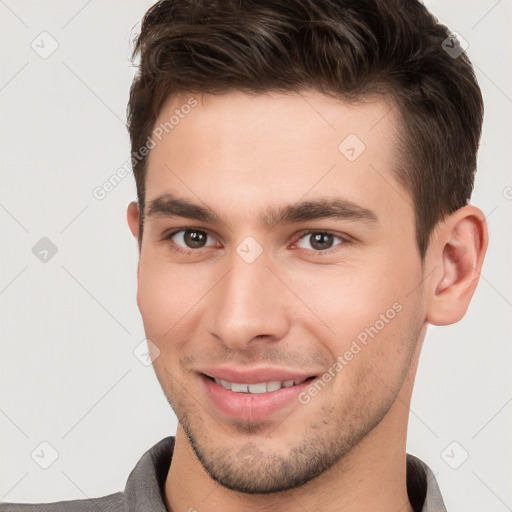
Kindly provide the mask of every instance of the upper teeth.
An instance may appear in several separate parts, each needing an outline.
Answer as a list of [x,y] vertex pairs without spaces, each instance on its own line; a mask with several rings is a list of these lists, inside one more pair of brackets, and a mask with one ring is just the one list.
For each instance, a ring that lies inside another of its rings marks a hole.
[[306,380],[306,378],[300,379],[280,381],[273,381],[250,384],[235,383],[220,379],[214,378],[215,382],[219,384],[225,388],[234,392],[243,393],[250,393],[255,394],[276,391],[284,387],[289,387],[300,384]]

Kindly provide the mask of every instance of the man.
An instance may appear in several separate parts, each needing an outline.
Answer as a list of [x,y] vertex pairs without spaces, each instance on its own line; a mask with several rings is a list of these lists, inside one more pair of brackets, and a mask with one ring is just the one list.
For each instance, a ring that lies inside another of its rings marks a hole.
[[100,498],[36,505],[2,504],[2,510],[209,511],[441,511],[445,509],[436,479],[425,463],[405,452],[409,406],[418,360],[428,324],[447,325],[462,319],[474,294],[487,245],[487,230],[483,212],[468,203],[472,189],[483,111],[481,94],[466,54],[457,51],[457,41],[417,1],[361,0],[174,1],[157,2],[145,15],[136,47],[141,67],[131,89],[128,116],[138,200],[128,206],[128,224],[139,245],[138,302],[156,375],[180,423],[175,437],[165,438],[146,453],[131,474],[124,492]]

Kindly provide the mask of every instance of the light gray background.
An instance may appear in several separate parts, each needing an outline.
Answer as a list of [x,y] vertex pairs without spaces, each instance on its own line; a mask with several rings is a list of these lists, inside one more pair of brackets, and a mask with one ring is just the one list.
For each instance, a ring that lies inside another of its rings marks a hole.
[[[134,73],[129,61],[130,41],[151,1],[0,1],[1,72],[0,83],[1,121],[1,180],[0,197],[1,241],[0,305],[2,314],[0,438],[0,500],[17,502],[52,501],[100,496],[123,489],[127,476],[144,451],[165,436],[175,434],[176,418],[166,401],[150,366],[145,366],[132,353],[145,337],[135,298],[137,249],[126,224],[126,206],[136,195],[131,174],[100,202],[91,193],[128,160],[130,148],[124,122],[129,87]],[[465,39],[485,97],[486,113],[473,203],[488,215],[491,242],[479,287],[465,319],[453,326],[430,329],[424,348],[411,408],[408,450],[426,461],[436,474],[449,510],[500,512],[512,509],[511,462],[512,389],[510,385],[512,292],[510,278],[512,186],[511,166],[512,82],[511,0],[489,1],[459,1],[431,0],[426,3],[441,20]],[[57,254],[44,264],[32,252],[33,245],[46,236],[59,248]],[[50,51],[52,42],[45,30],[60,46],[45,60],[31,46],[32,42],[39,52]],[[47,441],[59,455],[47,470],[37,464],[51,462],[51,449],[39,443]],[[469,457],[457,470],[449,466],[459,465],[468,451]]]

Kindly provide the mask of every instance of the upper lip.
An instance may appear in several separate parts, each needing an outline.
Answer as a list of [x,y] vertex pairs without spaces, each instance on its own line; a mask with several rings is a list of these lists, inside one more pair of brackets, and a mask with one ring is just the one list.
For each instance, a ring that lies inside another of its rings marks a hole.
[[236,383],[252,384],[273,381],[285,381],[290,380],[305,379],[309,377],[315,376],[315,372],[307,373],[300,371],[282,368],[270,367],[248,368],[236,368],[224,366],[217,366],[198,370],[198,372],[213,378],[220,379]]

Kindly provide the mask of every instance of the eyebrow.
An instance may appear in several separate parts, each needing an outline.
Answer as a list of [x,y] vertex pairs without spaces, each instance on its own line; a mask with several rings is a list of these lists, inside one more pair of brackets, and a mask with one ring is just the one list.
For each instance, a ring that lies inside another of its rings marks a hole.
[[[281,207],[270,207],[259,216],[260,223],[269,227],[274,227],[279,224],[288,224],[332,218],[343,220],[355,220],[373,223],[378,223],[378,217],[373,211],[343,198],[322,198],[311,201],[306,201]],[[182,199],[170,194],[165,194],[157,197],[147,204],[145,217],[175,217],[186,218],[213,224],[225,224],[221,217],[208,207],[195,204],[186,199]]]

